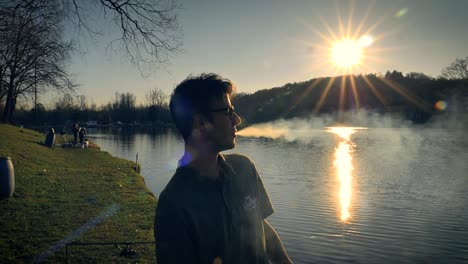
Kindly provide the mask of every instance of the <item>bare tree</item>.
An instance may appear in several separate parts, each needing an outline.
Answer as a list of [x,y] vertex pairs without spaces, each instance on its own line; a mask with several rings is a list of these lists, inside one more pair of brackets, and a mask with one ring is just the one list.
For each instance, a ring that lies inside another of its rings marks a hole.
[[451,65],[442,70],[441,77],[448,79],[468,79],[468,57],[464,58],[466,59],[461,59],[457,58]]
[[178,29],[177,17],[175,13],[179,7],[174,0],[62,0],[65,12],[70,21],[76,28],[78,33],[83,34],[93,37],[99,36],[101,31],[97,25],[92,25],[90,15],[99,11],[103,14],[105,19],[110,19],[115,30],[119,31],[119,37],[110,43],[110,47],[113,49],[117,48],[123,50],[133,64],[137,66],[143,75],[146,70],[151,71],[156,69],[161,64],[167,62],[171,55],[181,47],[181,38]]
[[132,93],[129,92],[125,93],[120,93],[116,92],[115,94],[115,98],[111,105],[111,108],[113,113],[113,117],[118,119],[119,117],[120,121],[129,122],[134,119],[135,115],[136,105],[136,96]]
[[63,41],[63,32],[61,11],[57,7],[57,0],[39,1],[27,0],[4,3],[0,4],[0,63],[2,83],[7,83],[5,107],[3,113],[2,122],[14,123],[13,115],[18,97],[33,88],[37,90],[48,88],[64,89],[62,88],[74,89],[73,85],[66,70],[67,63],[72,47],[72,43]]
[[148,107],[148,112],[150,120],[155,121],[160,120],[162,115],[167,107],[167,100],[168,96],[161,90],[157,88],[156,88],[149,91],[145,95]]
[[179,48],[181,44],[175,12],[178,8],[174,0],[12,0],[0,2],[0,100],[6,98],[2,122],[13,122],[13,114],[18,96],[30,91],[33,87],[37,89],[53,87],[59,89],[66,88],[73,89],[74,87],[65,68],[72,47],[71,43],[63,41],[63,22],[67,21],[76,26],[79,37],[82,32],[92,37],[100,35],[97,25],[106,23],[92,23],[92,15],[101,12],[105,18],[112,21],[120,36],[109,44],[111,48],[119,47],[139,69],[143,75],[145,69],[152,70],[162,63],[166,62],[170,55]]
[[85,95],[78,95],[77,98],[79,109],[79,110],[83,111],[87,110],[88,106],[87,99]]
[[145,95],[146,100],[149,107],[164,107],[167,103],[166,101],[168,97],[162,90],[155,88],[155,89],[148,91]]
[[69,93],[65,93],[62,97],[58,98],[56,102],[55,103],[55,109],[58,110],[71,110],[79,107],[75,104],[75,102],[74,97],[70,94]]
[[430,80],[433,79],[429,76],[423,73],[419,72],[410,72],[405,75],[407,78],[423,80]]
[[3,101],[4,98],[6,97],[8,84],[4,81],[3,76],[3,69],[1,67],[4,65],[0,64],[0,106]]

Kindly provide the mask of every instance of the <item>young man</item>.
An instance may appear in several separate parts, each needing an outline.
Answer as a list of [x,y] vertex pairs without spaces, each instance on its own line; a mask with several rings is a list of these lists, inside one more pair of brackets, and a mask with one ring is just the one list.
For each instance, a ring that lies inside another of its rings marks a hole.
[[171,95],[170,108],[173,119],[185,142],[185,152],[179,163],[179,167],[159,197],[155,220],[155,233],[157,260],[159,264],[174,263],[236,263],[291,263],[278,235],[273,228],[265,219],[273,213],[271,202],[254,165],[247,157],[237,154],[223,155],[219,152],[235,148],[236,128],[241,122],[230,101],[233,85],[230,81],[215,74],[203,74],[196,77],[189,77],[177,86]]

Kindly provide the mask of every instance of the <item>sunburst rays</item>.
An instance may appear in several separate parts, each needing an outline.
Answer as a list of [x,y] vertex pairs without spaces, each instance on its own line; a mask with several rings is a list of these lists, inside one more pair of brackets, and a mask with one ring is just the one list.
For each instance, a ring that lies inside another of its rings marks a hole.
[[[378,32],[379,26],[396,14],[399,9],[393,10],[381,15],[373,24],[368,21],[374,7],[375,2],[371,2],[367,7],[362,16],[355,20],[355,7],[354,2],[347,8],[348,12],[347,17],[343,17],[340,12],[339,2],[335,2],[337,18],[331,20],[338,23],[334,26],[321,16],[317,14],[316,16],[320,22],[320,27],[306,24],[307,28],[321,41],[313,43],[307,42],[307,46],[313,47],[316,54],[314,55],[318,63],[311,65],[311,69],[326,69],[333,73],[331,78],[317,78],[299,95],[283,115],[286,116],[308,96],[312,91],[322,92],[312,109],[314,114],[319,114],[334,86],[339,85],[339,92],[336,99],[335,109],[341,111],[347,109],[358,109],[362,107],[359,91],[367,87],[385,109],[389,109],[391,98],[385,98],[385,94],[380,91],[377,87],[384,85],[394,91],[419,108],[426,111],[431,110],[432,104],[428,103],[397,83],[383,77],[369,78],[363,74],[376,72],[372,65],[386,63],[383,56],[385,52],[396,49],[401,49],[401,47],[390,47],[382,44],[389,35],[398,34],[398,30],[383,32]],[[336,63],[333,58],[332,53],[334,45],[344,41],[350,41],[350,43],[358,43],[362,49],[358,59],[352,63]],[[360,82],[356,81],[355,74],[359,74]],[[349,94],[349,99],[345,97]]]

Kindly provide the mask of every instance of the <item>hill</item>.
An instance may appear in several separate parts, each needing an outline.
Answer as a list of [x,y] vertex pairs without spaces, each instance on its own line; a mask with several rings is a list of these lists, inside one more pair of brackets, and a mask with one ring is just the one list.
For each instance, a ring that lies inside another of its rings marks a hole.
[[[400,113],[403,117],[416,123],[425,123],[433,116],[447,110],[456,111],[462,110],[468,106],[468,80],[456,80],[432,79],[422,74],[412,73],[405,76],[398,71],[388,72],[384,77],[373,74],[354,76],[346,76],[319,78],[303,82],[291,83],[276,88],[260,90],[252,94],[240,94],[233,99],[236,109],[246,122],[250,124],[270,121],[278,119],[305,118],[313,115],[330,114],[342,111],[352,111],[363,109],[384,113]],[[438,101],[444,101],[451,109],[439,109],[435,106]]]

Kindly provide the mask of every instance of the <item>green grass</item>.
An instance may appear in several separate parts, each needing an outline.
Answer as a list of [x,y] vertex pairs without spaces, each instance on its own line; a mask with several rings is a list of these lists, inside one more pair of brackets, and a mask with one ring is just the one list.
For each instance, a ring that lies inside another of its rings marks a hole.
[[[134,171],[132,162],[114,157],[96,147],[84,148],[63,148],[59,146],[49,148],[42,144],[46,135],[34,131],[7,125],[0,125],[0,156],[11,157],[15,171],[15,193],[12,198],[0,200],[0,242],[1,262],[29,262],[63,239],[75,236],[74,242],[112,242],[153,241],[153,223],[156,200],[145,185],[142,177]],[[136,262],[155,261],[153,245],[146,245],[143,250],[137,250],[138,258],[132,259],[119,257],[120,250],[116,247],[92,246],[69,247],[72,262]],[[117,213],[101,218],[105,220],[96,225],[84,228],[84,224],[110,208],[117,208]],[[65,262],[65,247],[44,259],[48,262]],[[78,237],[76,230],[85,230]]]

